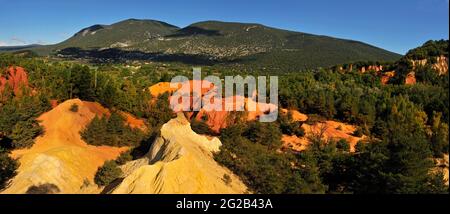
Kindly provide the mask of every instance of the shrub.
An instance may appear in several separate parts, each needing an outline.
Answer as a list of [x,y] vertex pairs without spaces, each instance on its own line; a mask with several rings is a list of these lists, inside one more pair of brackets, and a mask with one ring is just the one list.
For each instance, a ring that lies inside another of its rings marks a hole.
[[26,194],[55,194],[60,192],[60,190],[56,185],[49,183],[45,183],[47,184],[37,185],[39,186],[34,185],[28,188]]
[[78,113],[78,108],[79,108],[77,104],[75,103],[73,104],[72,104],[69,110],[72,112],[76,113],[77,111]]
[[290,113],[288,113],[288,115],[279,114],[279,118],[278,120],[281,132],[284,134],[289,135],[295,135],[299,137],[305,136],[304,135],[304,129],[300,126],[302,126],[302,123],[297,121],[293,121],[292,117]]
[[19,121],[14,125],[10,135],[9,137],[12,141],[12,147],[17,149],[24,148],[30,148],[34,143],[34,139],[38,136],[42,134],[43,134],[43,128],[33,119],[29,119],[31,120],[23,121]]
[[0,103],[0,131],[3,136],[0,137],[0,143],[5,147],[16,149],[27,148],[31,147],[34,143],[34,139],[38,136],[43,133],[43,130],[36,119],[37,117],[50,108],[49,101],[40,95],[37,95],[32,97],[29,96],[17,97],[4,103]]
[[301,137],[305,136],[305,132],[304,128],[300,126],[300,128],[299,126],[296,130],[295,128],[294,134],[299,137]]
[[308,118],[306,122],[309,125],[314,125],[314,124],[322,122],[326,120],[325,118],[319,115],[315,114],[312,114],[308,115]]
[[349,152],[350,150],[350,146],[348,142],[346,142],[348,141],[344,139],[340,139],[336,144],[336,148],[342,151]]
[[358,137],[362,137],[363,135],[363,130],[362,129],[358,127],[352,134],[353,136]]
[[281,136],[282,134],[278,126],[274,123],[272,123],[250,122],[246,130],[243,134],[243,136],[244,136],[252,142],[263,145],[267,146],[272,149],[281,146]]
[[107,119],[104,117],[99,118],[98,116],[95,116],[86,128],[81,132],[81,136],[84,141],[88,144],[98,146],[103,145],[106,141],[106,136],[104,136],[108,133],[106,131]]
[[1,148],[0,149],[0,189],[4,188],[7,183],[10,179],[16,175],[16,169],[18,168],[19,164],[18,162],[10,157],[9,156],[7,152]]
[[109,118],[104,117],[100,118],[96,116],[91,122],[81,133],[82,138],[87,144],[98,146],[102,145],[115,146],[133,146],[139,144],[143,139],[145,134],[141,130],[129,127],[125,122],[121,115],[115,112],[113,112]]
[[145,113],[149,123],[152,127],[157,127],[169,121],[174,115],[169,103],[169,95],[170,94],[166,93],[157,97],[157,98],[156,102],[152,103],[148,109]]
[[210,135],[214,135],[215,134],[213,130],[212,131],[208,125],[205,121],[201,120],[192,119],[191,122],[191,126],[192,130],[198,134]]
[[107,186],[122,175],[122,172],[115,161],[107,161],[103,166],[99,168],[95,176],[94,181],[97,185],[102,186]]
[[[324,193],[324,187],[321,183],[315,167],[311,171],[310,168],[295,167],[291,164],[297,165],[294,157],[289,154],[280,154],[275,150],[271,149],[264,143],[259,143],[251,142],[248,138],[241,135],[243,131],[247,132],[241,124],[235,126],[231,126],[225,129],[222,129],[220,138],[223,144],[220,152],[214,155],[215,160],[228,168],[241,178],[246,185],[255,193],[269,194],[292,193]],[[259,135],[253,136],[249,136],[259,140]],[[224,182],[229,179],[223,177]]]
[[129,161],[133,160],[133,156],[131,155],[131,151],[125,151],[127,152],[122,152],[119,156],[115,161],[118,165],[122,165]]
[[224,174],[222,179],[227,186],[231,185],[232,181],[231,177],[227,174]]

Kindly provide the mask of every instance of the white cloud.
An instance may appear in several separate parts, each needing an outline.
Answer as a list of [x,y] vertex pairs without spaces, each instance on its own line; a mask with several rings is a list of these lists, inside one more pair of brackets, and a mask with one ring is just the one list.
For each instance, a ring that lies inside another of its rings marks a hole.
[[22,45],[22,43],[18,43],[18,42],[11,40],[5,40],[7,41],[3,40],[5,41],[0,41],[0,46],[15,46]]
[[39,39],[34,42],[30,43],[31,44],[47,45],[52,44],[44,40]]
[[29,44],[28,42],[20,38],[16,37],[12,37],[8,40],[1,40],[0,42],[0,46],[20,46]]
[[28,43],[24,40],[17,37],[13,37],[10,39],[11,43],[19,45],[24,45]]

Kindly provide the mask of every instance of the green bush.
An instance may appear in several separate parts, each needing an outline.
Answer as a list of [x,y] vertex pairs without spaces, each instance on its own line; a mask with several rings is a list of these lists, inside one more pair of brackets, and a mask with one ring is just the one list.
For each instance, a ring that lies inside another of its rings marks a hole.
[[166,93],[157,97],[157,100],[151,104],[147,111],[144,113],[146,113],[145,117],[148,118],[148,121],[152,128],[153,127],[158,127],[164,124],[173,118],[174,114],[171,108],[170,109],[169,99],[169,95],[170,94]]
[[100,186],[106,186],[118,178],[122,175],[122,172],[115,161],[106,161],[104,165],[97,170],[94,180],[95,183]]
[[190,123],[191,125],[192,130],[198,134],[209,135],[215,135],[215,133],[209,126],[205,121],[201,120],[196,120],[195,118],[193,119],[192,119]]
[[439,112],[440,113],[433,112],[433,117],[431,121],[431,131],[432,131],[430,139],[431,143],[431,149],[433,153],[434,157],[442,158],[444,154],[448,154],[449,152],[449,143],[448,139],[449,135],[449,127],[446,123],[441,121],[442,117],[441,119],[442,114]]
[[60,192],[60,190],[56,185],[49,183],[45,183],[47,184],[37,185],[39,186],[34,185],[28,188],[26,194],[56,194]]
[[256,121],[254,122],[250,122],[247,126],[246,130],[243,132],[243,136],[245,137],[252,142],[255,143],[267,146],[272,149],[276,149],[280,147],[281,145],[281,136],[282,134],[277,124],[273,123],[263,123]]
[[77,104],[75,103],[73,104],[72,104],[69,110],[72,112],[76,113],[77,111],[78,113],[78,108],[79,108]]
[[28,148],[32,146],[36,137],[43,134],[43,130],[36,119],[39,116],[50,108],[49,102],[41,95],[35,95],[37,96],[29,97],[25,96],[12,99],[2,104],[0,100],[0,133],[4,136],[0,138],[0,143],[5,147],[10,147],[15,149]]
[[16,175],[16,171],[19,165],[19,163],[15,160],[10,157],[7,151],[0,147],[0,189],[4,188],[8,181]]
[[344,139],[340,139],[337,143],[336,141],[336,148],[342,151],[349,152],[350,152],[350,145],[348,141]]
[[222,179],[227,186],[230,186],[232,182],[232,180],[230,176],[231,175],[225,174],[224,174]]
[[131,155],[131,151],[125,151],[127,152],[122,152],[119,156],[115,161],[118,165],[122,165],[125,164],[125,163],[133,160],[133,156]]
[[34,144],[34,140],[37,136],[42,135],[44,131],[42,127],[33,120],[28,120],[26,121],[19,121],[14,125],[10,135],[9,136],[9,137],[12,141],[12,147],[15,148],[29,148]]
[[[268,144],[263,142],[254,143],[242,133],[249,133],[245,126],[239,125],[234,125],[222,130],[220,138],[222,143],[221,151],[214,156],[217,161],[231,170],[240,177],[253,192],[265,194],[294,193],[323,193],[325,189],[318,176],[317,168],[313,163],[306,168],[298,167],[296,159],[290,154],[279,154],[276,150],[270,149]],[[259,135],[248,135],[251,139],[258,141],[262,140]],[[248,130],[257,130],[253,127]],[[254,125],[258,127],[262,124]]]
[[143,139],[145,134],[141,130],[134,128],[129,127],[125,122],[121,115],[114,111],[108,119],[105,115],[101,118],[96,116],[91,122],[81,133],[82,139],[87,143],[91,145],[99,146],[104,145],[120,147],[123,146],[135,146],[139,144]]
[[315,114],[311,114],[309,115],[308,116],[308,120],[307,118],[306,124],[310,125],[314,125],[314,124],[322,122],[326,120],[327,119],[319,115]]
[[353,136],[358,137],[362,137],[363,135],[363,131],[359,126],[352,134]]
[[288,115],[279,114],[278,121],[282,134],[291,135],[295,135],[299,137],[303,137],[305,134],[305,130],[301,127],[302,125],[302,123],[297,121],[293,121],[292,116],[289,112]]

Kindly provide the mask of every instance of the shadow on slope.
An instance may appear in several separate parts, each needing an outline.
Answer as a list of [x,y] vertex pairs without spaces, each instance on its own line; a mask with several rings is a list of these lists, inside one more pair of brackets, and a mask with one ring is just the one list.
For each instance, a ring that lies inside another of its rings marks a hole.
[[239,59],[216,59],[210,56],[200,55],[176,54],[168,54],[160,52],[150,53],[139,51],[135,51],[123,50],[115,48],[107,49],[99,49],[85,50],[80,48],[72,47],[70,48],[66,48],[57,52],[58,56],[65,58],[82,59],[88,60],[93,63],[119,63],[131,60],[146,60],[158,62],[179,62],[187,64],[200,65],[211,65],[219,63],[236,63],[240,61]]
[[175,33],[171,35],[166,36],[167,38],[171,38],[184,37],[197,35],[214,36],[220,36],[222,35],[219,31],[215,30],[210,30],[198,27],[192,26],[190,26],[179,30]]

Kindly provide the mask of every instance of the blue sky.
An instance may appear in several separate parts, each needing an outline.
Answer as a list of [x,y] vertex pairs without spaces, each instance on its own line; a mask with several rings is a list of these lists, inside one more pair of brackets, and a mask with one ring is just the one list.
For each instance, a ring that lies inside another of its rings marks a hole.
[[115,0],[75,0],[71,1],[33,0],[0,0],[0,45],[20,45],[33,43],[50,44],[60,42],[68,38],[81,29],[94,24],[110,24],[125,19],[131,18],[154,19],[164,21],[182,27],[198,21],[213,20],[259,23],[270,26],[297,31],[362,41],[376,46],[402,54],[430,39],[449,39],[449,0],[443,0],[273,0],[225,0],[221,1],[205,0],[156,0],[152,1],[136,0],[119,1]]

